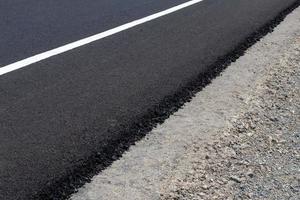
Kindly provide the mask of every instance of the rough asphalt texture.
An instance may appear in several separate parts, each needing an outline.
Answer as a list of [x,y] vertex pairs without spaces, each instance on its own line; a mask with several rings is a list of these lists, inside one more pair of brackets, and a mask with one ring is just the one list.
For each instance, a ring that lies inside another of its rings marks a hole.
[[274,31],[252,47],[241,57],[224,71],[221,76],[214,80],[181,109],[147,135],[145,139],[138,142],[127,151],[120,160],[116,161],[108,168],[100,173],[76,193],[72,196],[71,200],[101,200],[109,199],[113,200],[124,199],[132,200],[147,199],[274,199],[299,199],[299,151],[299,115],[300,39],[300,9],[297,9],[281,24]]
[[[221,57],[226,61],[235,59],[243,50],[230,57],[225,55],[233,50],[241,42],[247,46],[249,42],[246,38],[268,22],[272,25],[279,21],[271,21],[283,10],[297,0],[228,0],[207,0],[201,3],[183,10],[94,43],[1,76],[0,81],[0,178],[0,199],[27,199],[35,195],[39,198],[46,199],[60,198],[69,194],[77,187],[87,181],[91,176],[110,164],[112,160],[116,160],[127,147],[141,137],[162,119],[156,116],[164,116],[165,118],[182,104],[185,97],[190,97],[191,91],[187,85],[197,79],[196,85],[202,85],[206,77],[200,75],[210,70],[215,71],[211,66]],[[256,32],[259,36],[262,32]]]

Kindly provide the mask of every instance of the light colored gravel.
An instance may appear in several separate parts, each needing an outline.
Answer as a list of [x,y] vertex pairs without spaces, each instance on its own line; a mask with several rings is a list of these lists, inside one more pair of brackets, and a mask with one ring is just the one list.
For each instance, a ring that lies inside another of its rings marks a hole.
[[74,200],[130,199],[299,199],[300,160],[299,153],[300,127],[299,123],[300,43],[300,8],[291,13],[274,31],[248,50],[246,54],[232,64],[216,79],[181,109],[134,146],[110,167],[94,177],[91,183],[87,184],[70,198]]
[[[250,94],[241,100],[247,105],[240,114],[231,120],[229,128],[220,132],[216,137],[204,144],[196,141],[189,148],[186,158],[182,160],[173,176],[165,180],[164,187],[161,191],[162,199],[242,199],[276,199],[280,200],[291,199],[300,200],[300,32],[290,47],[275,63],[267,67],[263,77],[256,82],[256,86]],[[190,170],[186,171],[188,166]]]

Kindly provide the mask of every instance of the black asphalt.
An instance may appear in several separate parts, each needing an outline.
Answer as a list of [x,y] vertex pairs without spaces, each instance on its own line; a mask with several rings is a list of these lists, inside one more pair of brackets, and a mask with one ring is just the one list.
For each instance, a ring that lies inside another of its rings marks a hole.
[[[100,163],[109,160],[111,155],[107,151],[103,152],[106,147],[112,148],[127,139],[123,134],[124,130],[130,133],[130,128],[162,102],[168,96],[174,95],[181,89],[207,71],[216,60],[232,51],[251,34],[272,20],[282,11],[298,0],[206,0],[198,4],[139,26],[13,72],[0,76],[0,199],[10,200],[27,199],[34,195],[44,192],[53,185],[58,185],[68,177],[72,179],[83,179],[73,171],[92,162]],[[136,17],[142,17],[164,8],[172,7],[173,1],[150,0],[143,3],[137,0],[111,1],[102,0],[99,7],[94,5],[96,1],[35,1],[31,0],[23,1],[11,0],[0,4],[0,15],[19,16],[16,24],[7,24],[0,44],[1,62],[7,64],[12,61],[55,46],[92,33],[114,27]],[[39,22],[35,31],[35,25],[23,24],[31,20]],[[1,19],[0,31],[7,21]],[[27,31],[19,34],[19,25]],[[24,14],[16,13],[15,7]],[[101,20],[102,16],[106,16],[105,21]],[[93,160],[95,154],[99,160]],[[43,33],[47,30],[52,33]]]
[[28,0],[2,0],[0,3],[0,28],[1,32],[0,43],[0,67],[28,57],[66,44],[115,27],[123,24],[149,15],[187,1],[189,0],[83,0],[52,0],[48,1]]

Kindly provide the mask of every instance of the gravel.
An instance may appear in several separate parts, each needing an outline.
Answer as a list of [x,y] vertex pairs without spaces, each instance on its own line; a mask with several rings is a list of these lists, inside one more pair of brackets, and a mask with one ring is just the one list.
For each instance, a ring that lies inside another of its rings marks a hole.
[[185,166],[188,164],[192,166],[190,171],[179,170],[181,174],[180,177],[175,175],[166,181],[161,193],[162,199],[250,199],[292,199],[296,200],[300,199],[300,89],[300,34],[298,34],[288,51],[284,52],[274,65],[268,66],[262,79],[257,81],[256,85],[248,96],[241,100],[247,105],[238,116],[231,120],[228,129],[215,136],[210,142],[205,144],[195,142],[190,148],[188,158],[183,161]]

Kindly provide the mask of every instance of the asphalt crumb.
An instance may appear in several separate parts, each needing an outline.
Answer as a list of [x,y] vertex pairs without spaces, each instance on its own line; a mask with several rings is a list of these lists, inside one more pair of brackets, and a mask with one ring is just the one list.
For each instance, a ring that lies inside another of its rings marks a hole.
[[240,99],[246,104],[245,109],[233,119],[230,122],[228,128],[215,135],[215,138],[204,144],[195,141],[188,152],[187,160],[183,160],[184,165],[190,165],[189,171],[181,170],[179,174],[167,179],[160,192],[161,198],[165,200],[176,199],[180,200],[203,199],[230,199],[234,200],[251,199],[289,199],[293,200],[300,199],[300,78],[300,34],[298,36],[289,50],[278,60],[277,64],[268,67],[267,73],[258,82],[247,98]]

